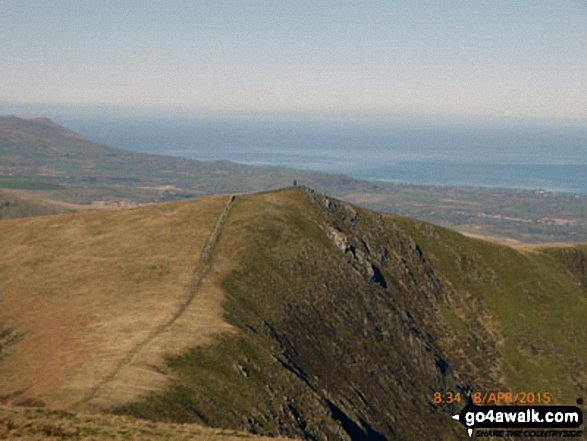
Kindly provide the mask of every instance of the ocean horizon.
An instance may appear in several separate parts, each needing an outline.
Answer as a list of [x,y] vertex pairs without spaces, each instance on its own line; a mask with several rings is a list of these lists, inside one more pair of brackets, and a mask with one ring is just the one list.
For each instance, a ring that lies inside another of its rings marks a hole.
[[243,164],[281,166],[314,171],[345,174],[358,179],[427,185],[521,188],[587,194],[587,127],[580,125],[531,123],[509,124],[505,123],[453,122],[350,122],[327,120],[306,120],[258,118],[184,117],[102,117],[58,117],[58,122],[98,142],[139,152],[176,156],[205,161],[228,160]]

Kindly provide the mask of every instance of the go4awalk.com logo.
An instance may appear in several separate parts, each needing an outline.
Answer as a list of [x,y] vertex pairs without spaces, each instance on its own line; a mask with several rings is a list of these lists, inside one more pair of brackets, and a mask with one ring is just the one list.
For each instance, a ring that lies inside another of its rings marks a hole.
[[579,429],[583,423],[583,411],[579,407],[571,406],[525,405],[476,405],[471,400],[459,413],[451,417],[460,422],[467,430],[470,437],[475,433],[476,437],[528,437],[581,438],[583,431]]

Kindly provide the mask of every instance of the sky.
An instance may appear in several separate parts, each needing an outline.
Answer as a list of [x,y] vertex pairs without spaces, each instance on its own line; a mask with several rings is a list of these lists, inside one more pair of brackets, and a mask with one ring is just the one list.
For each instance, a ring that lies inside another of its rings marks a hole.
[[0,110],[16,106],[65,106],[180,111],[293,113],[307,114],[510,117],[587,119],[587,0],[331,0],[208,0],[0,0]]

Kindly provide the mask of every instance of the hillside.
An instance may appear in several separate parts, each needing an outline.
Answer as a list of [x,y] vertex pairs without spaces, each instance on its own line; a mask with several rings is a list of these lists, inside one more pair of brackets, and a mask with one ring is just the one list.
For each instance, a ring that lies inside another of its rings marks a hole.
[[[155,205],[144,208],[2,221],[0,225],[0,248],[4,251],[0,260],[1,299],[0,322],[4,329],[0,334],[18,344],[0,348],[0,357],[5,358],[0,367],[0,396],[12,396],[11,400],[19,401],[22,394],[61,408],[69,408],[79,403],[99,404],[103,407],[122,402],[142,392],[165,384],[164,375],[145,367],[162,362],[162,353],[203,341],[223,326],[219,305],[212,294],[190,298],[194,286],[203,282],[205,272],[200,263],[200,255],[228,198],[224,195],[176,204]],[[180,320],[170,321],[179,311],[188,307]],[[135,358],[128,355],[139,346],[143,350]],[[106,384],[101,383],[110,376],[117,376]]]
[[0,189],[0,219],[11,218],[19,218],[53,214],[68,213],[78,211],[83,211],[87,209],[85,206],[47,200],[33,197],[25,192],[17,190],[12,190]]
[[[303,171],[277,167],[262,167],[237,164],[226,161],[207,162],[127,151],[98,144],[45,118],[27,120],[15,117],[0,117],[0,189],[16,189],[28,193],[34,200],[57,201],[92,209],[108,207],[124,207],[211,194],[263,191],[291,185],[294,180],[347,201],[379,211],[409,216],[439,224],[473,235],[490,236],[501,242],[568,242],[587,241],[587,196],[535,190],[422,186],[393,183],[360,181],[346,176]],[[34,210],[24,210],[20,213],[39,214]]]
[[[235,197],[220,196],[121,210],[1,221],[0,248],[9,251],[0,256],[0,322],[4,328],[0,367],[0,394],[4,401],[87,411],[104,411],[161,421],[195,423],[262,434],[315,439],[469,439],[450,416],[463,405],[436,403],[434,393],[500,390],[550,392],[554,404],[572,404],[587,392],[587,333],[587,246],[520,250],[465,237],[425,222],[377,214],[302,188]],[[201,257],[210,242],[211,254]]]
[[208,428],[198,425],[188,425],[157,423],[119,416],[78,414],[74,412],[42,408],[12,407],[0,405],[0,439],[17,439],[21,441],[36,441],[50,439],[85,440],[133,440],[158,441],[163,440],[186,441],[240,441],[244,440],[259,441],[287,441],[281,437],[273,438],[254,436],[242,432]]

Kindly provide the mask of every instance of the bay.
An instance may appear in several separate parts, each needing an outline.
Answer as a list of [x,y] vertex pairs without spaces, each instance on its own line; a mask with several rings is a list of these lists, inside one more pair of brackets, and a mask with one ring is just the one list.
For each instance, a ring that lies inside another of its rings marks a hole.
[[58,121],[64,125],[102,143],[135,151],[177,156],[200,160],[229,160],[243,164],[287,166],[300,169],[344,174],[361,179],[437,185],[526,188],[587,194],[587,126],[579,124],[532,122],[516,123],[465,121],[438,122],[430,121],[349,121],[317,119],[187,116],[117,116],[65,117]]

